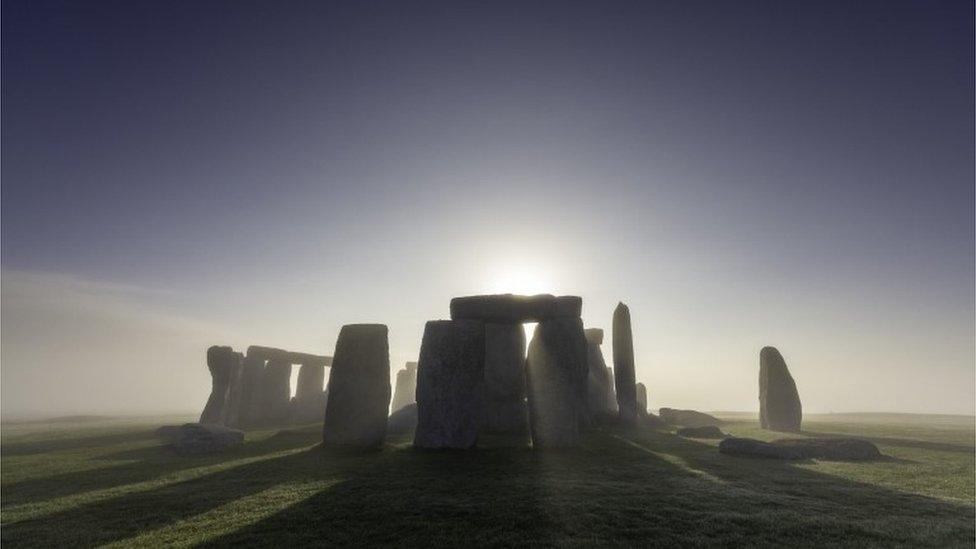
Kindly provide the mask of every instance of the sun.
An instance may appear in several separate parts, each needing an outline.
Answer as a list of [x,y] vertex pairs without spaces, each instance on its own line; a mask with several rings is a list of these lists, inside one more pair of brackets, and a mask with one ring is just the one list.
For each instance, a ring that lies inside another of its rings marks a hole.
[[499,270],[492,277],[490,283],[490,293],[507,293],[529,295],[554,292],[553,281],[550,273],[545,269],[537,265],[525,265],[516,263]]

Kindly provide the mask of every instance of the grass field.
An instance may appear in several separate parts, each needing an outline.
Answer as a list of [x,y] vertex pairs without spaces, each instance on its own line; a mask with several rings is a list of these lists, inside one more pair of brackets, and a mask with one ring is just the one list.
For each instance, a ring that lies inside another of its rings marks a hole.
[[[805,418],[805,436],[855,435],[874,441],[889,458],[871,463],[815,462],[789,463],[718,455],[715,442],[686,440],[664,431],[603,429],[586,434],[582,449],[565,452],[539,452],[496,444],[472,452],[425,453],[411,449],[407,437],[392,439],[384,450],[361,455],[320,449],[319,426],[249,433],[244,447],[218,456],[178,457],[152,437],[154,427],[191,418],[81,419],[72,422],[3,424],[0,472],[0,535],[6,547],[209,545],[516,545],[658,545],[894,546],[974,547],[974,418],[953,416],[866,415],[824,415]],[[729,415],[728,433],[767,439],[782,436],[759,430],[753,417]]]

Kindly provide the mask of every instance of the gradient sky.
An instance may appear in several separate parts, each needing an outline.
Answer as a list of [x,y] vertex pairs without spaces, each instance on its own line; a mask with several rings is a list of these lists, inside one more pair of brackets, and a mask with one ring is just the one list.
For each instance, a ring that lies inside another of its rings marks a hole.
[[340,325],[356,322],[388,323],[394,370],[416,357],[425,320],[447,317],[451,296],[498,291],[582,294],[585,325],[607,328],[618,299],[631,305],[639,379],[648,386],[650,405],[717,410],[758,410],[758,355],[762,345],[777,345],[792,369],[806,412],[881,411],[975,413],[973,2],[449,2],[64,2],[5,0],[2,5],[2,414],[200,411],[210,389],[204,354],[209,344],[260,344],[331,355]]

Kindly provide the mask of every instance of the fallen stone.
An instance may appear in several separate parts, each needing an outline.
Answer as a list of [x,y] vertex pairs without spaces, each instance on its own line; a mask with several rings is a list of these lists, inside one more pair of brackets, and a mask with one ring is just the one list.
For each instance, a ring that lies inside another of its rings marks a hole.
[[353,324],[343,326],[338,337],[327,389],[329,394],[323,426],[323,444],[328,445],[364,448],[374,448],[382,445],[385,439],[386,427],[391,394],[388,334],[387,326],[379,324]]
[[849,461],[879,459],[883,456],[875,444],[867,440],[851,438],[796,438],[774,440],[772,444],[791,448],[800,451],[805,458],[829,460],[851,460]]
[[417,376],[417,392],[418,421],[413,444],[420,449],[469,449],[476,445],[483,413],[485,368],[485,323],[473,320],[427,321],[421,345]]
[[239,375],[240,362],[238,354],[229,346],[211,346],[207,351],[207,365],[212,377],[212,389],[204,409],[200,417],[200,423],[223,424],[225,420],[227,409],[226,405],[230,386],[235,375]]
[[390,434],[414,434],[418,421],[417,403],[410,403],[391,414],[387,422],[387,432]]
[[179,437],[180,433],[181,425],[165,425],[158,428],[154,431],[154,435],[160,439],[169,442],[175,441]]
[[760,359],[759,394],[760,406],[760,423],[762,428],[777,431],[797,432],[801,429],[802,409],[796,385],[781,354],[773,347],[765,347],[761,350]]
[[390,411],[395,412],[410,404],[415,403],[416,399],[416,369],[409,369],[411,363],[407,363],[408,367],[397,372],[396,383]]
[[629,307],[619,302],[613,314],[612,326],[613,362],[618,412],[622,420],[626,423],[634,423],[638,416],[638,410],[633,342]]
[[723,423],[721,420],[711,415],[693,410],[682,410],[667,408],[660,408],[659,411],[660,418],[665,422],[670,424],[689,427],[698,427],[712,425],[718,426]]
[[710,439],[725,438],[727,435],[720,430],[717,426],[711,425],[705,425],[707,426],[695,427],[689,427],[679,428],[676,435],[688,438],[695,438]]
[[213,424],[193,423],[188,423],[179,427],[179,431],[171,443],[171,447],[179,454],[187,455],[220,452],[241,445],[244,440],[244,432],[239,430]]
[[528,322],[538,322],[555,318],[567,317],[576,318],[580,317],[582,306],[582,299],[577,296],[555,296],[548,294],[529,296],[509,294],[496,294],[494,295],[479,295],[453,298],[450,304],[451,318],[455,320],[465,319],[476,320],[493,323],[510,324]]
[[559,318],[538,323],[528,350],[527,369],[529,421],[534,448],[549,448],[570,447],[578,444],[580,423],[585,415],[586,377],[588,372],[587,357],[587,346],[581,320],[577,318]]

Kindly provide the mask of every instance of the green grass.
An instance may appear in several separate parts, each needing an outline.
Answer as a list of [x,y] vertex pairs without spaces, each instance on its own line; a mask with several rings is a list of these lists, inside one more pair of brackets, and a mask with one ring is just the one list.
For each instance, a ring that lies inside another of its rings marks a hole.
[[[792,463],[729,457],[717,453],[714,442],[681,439],[666,431],[603,429],[586,433],[581,449],[564,452],[534,452],[527,448],[494,446],[470,452],[421,452],[411,449],[407,438],[393,438],[384,450],[364,455],[317,448],[320,427],[314,425],[283,431],[249,432],[244,447],[218,456],[178,457],[159,445],[150,432],[159,424],[179,422],[177,418],[3,424],[0,466],[0,538],[9,547],[208,545],[213,546],[262,545],[575,545],[684,546],[688,545],[853,546],[974,546],[974,419],[968,416],[864,416],[810,416],[804,423],[805,433],[814,436],[853,435],[874,440],[890,459],[867,463],[817,462]],[[758,429],[753,419],[737,415],[724,429],[736,435],[768,439],[783,436]]]

